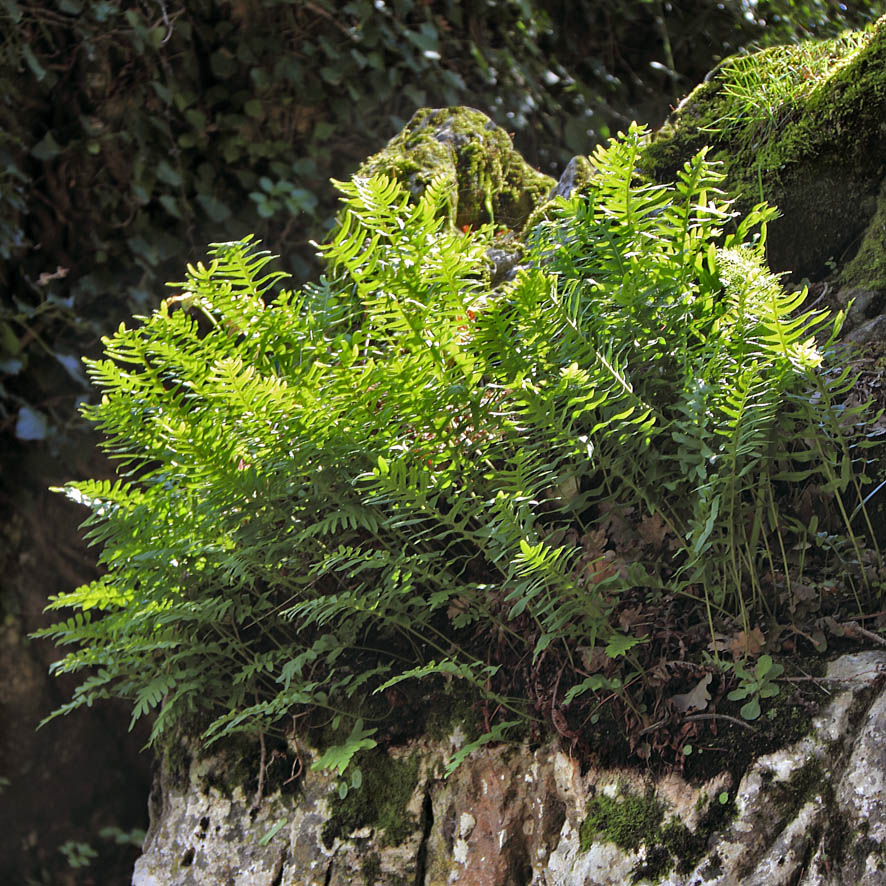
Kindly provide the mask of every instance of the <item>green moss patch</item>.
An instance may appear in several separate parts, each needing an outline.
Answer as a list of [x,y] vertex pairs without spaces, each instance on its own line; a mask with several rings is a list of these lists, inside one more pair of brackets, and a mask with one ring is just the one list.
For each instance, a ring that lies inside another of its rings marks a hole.
[[362,785],[358,788],[351,788],[344,797],[336,796],[331,803],[328,817],[323,827],[322,838],[326,846],[330,848],[336,838],[341,838],[363,827],[370,827],[380,832],[379,845],[384,846],[399,845],[418,827],[417,818],[406,810],[418,783],[420,757],[417,752],[404,759],[391,758],[382,748],[360,753],[355,760],[362,773]]
[[[707,143],[729,145],[732,150],[722,157],[730,167],[752,169],[761,167],[776,173],[786,162],[796,162],[814,153],[817,147],[829,139],[829,133],[811,129],[806,111],[816,111],[817,116],[829,114],[825,83],[844,68],[871,43],[874,31],[849,32],[839,38],[823,41],[809,40],[794,45],[771,47],[750,55],[737,55],[725,60],[679,107],[659,132],[648,154],[657,166],[668,166],[675,172],[688,155]],[[788,150],[784,140],[789,136],[793,148]],[[797,138],[802,130],[806,137]]]
[[[825,41],[809,41],[728,59],[684,101],[658,133],[645,154],[646,169],[657,178],[669,179],[698,148],[709,143],[714,158],[723,161],[729,190],[738,196],[742,210],[763,199],[778,206],[784,216],[770,228],[769,257],[773,268],[811,277],[824,271],[829,259],[839,261],[856,248],[875,211],[883,159],[881,122],[886,111],[886,17],[868,29]],[[864,285],[872,279],[865,257],[860,256],[852,271],[853,282]],[[878,266],[872,269],[875,276],[882,275]]]
[[635,851],[659,833],[664,810],[662,804],[651,795],[641,796],[630,794],[616,798],[599,793],[588,802],[587,815],[580,828],[580,846],[583,851],[587,851],[593,843],[601,840],[612,843],[628,851]]
[[406,186],[414,197],[419,197],[433,178],[441,175],[446,179],[449,196],[449,220],[458,227],[475,227],[492,221],[497,225],[516,230],[521,228],[535,208],[546,198],[555,184],[553,179],[533,169],[514,148],[508,133],[479,111],[463,107],[439,109],[424,108],[417,111],[404,130],[361,166],[357,175],[363,177],[379,174],[390,175]]
[[861,245],[853,259],[844,267],[839,279],[843,285],[864,287],[870,289],[886,289],[886,187],[882,187],[878,198],[876,211],[865,232]]
[[691,830],[675,818],[665,819],[665,805],[651,792],[642,796],[628,793],[615,797],[597,793],[587,804],[587,815],[580,828],[580,846],[582,851],[588,851],[595,842],[609,842],[626,851],[633,852],[645,847],[643,859],[633,871],[632,881],[637,882],[642,879],[656,880],[665,875],[675,866],[680,874],[689,873],[705,853],[711,835],[722,827],[735,812],[734,803],[699,797],[706,807],[696,830]]

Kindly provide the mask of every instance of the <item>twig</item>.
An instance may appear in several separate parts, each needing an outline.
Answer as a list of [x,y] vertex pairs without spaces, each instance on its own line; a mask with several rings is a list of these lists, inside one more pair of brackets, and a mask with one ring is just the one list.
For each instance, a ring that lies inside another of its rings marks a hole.
[[257,807],[262,803],[264,784],[267,755],[267,751],[264,733],[262,730],[259,734],[260,739],[261,753],[260,766],[258,778],[258,785],[257,794],[254,806]]
[[823,285],[823,290],[819,296],[805,309],[812,310],[827,294],[829,290],[829,283],[825,282]]
[[840,625],[845,631],[851,635],[856,635],[862,638],[867,639],[880,645],[886,646],[886,638],[859,625],[857,621],[851,621]]
[[684,722],[720,719],[728,721],[743,728],[753,731],[757,731],[756,728],[746,721],[727,715],[715,713],[700,713],[698,714],[690,715],[684,718]]
[[323,8],[312,2],[308,2],[304,5],[317,15],[327,18],[330,22],[347,36],[349,40],[353,39],[352,33],[338,18]]
[[291,740],[295,750],[295,758],[291,768],[290,777],[282,784],[287,785],[298,778],[303,771],[304,767],[299,748],[297,737],[297,720],[299,716],[303,716],[305,714],[292,714],[292,731]]
[[158,4],[160,7],[163,25],[167,28],[167,32],[160,44],[161,46],[166,44],[173,34],[174,26],[170,21],[167,12],[165,4],[162,0],[158,0]]
[[301,774],[303,770],[303,763],[300,755],[296,749],[296,756],[292,764],[290,776],[283,784],[287,785],[298,778]]
[[[812,681],[817,680],[814,676],[809,674],[801,668],[799,668],[805,677],[801,678],[786,678],[797,682],[805,680]],[[831,695],[830,691],[826,687],[822,685],[818,688],[827,695]]]
[[[756,728],[744,721],[728,715],[713,713],[700,713],[683,717],[682,723],[688,722],[717,719],[723,719],[742,727],[756,732]],[[646,727],[640,731],[639,735],[644,735],[655,731],[668,723],[668,719],[666,718]]]
[[784,676],[778,678],[778,682],[797,682],[836,683],[846,683],[854,680],[863,679],[868,676],[874,676],[883,673],[884,669],[879,667],[878,668],[861,671],[849,677],[838,677],[816,676],[811,675],[790,677]]

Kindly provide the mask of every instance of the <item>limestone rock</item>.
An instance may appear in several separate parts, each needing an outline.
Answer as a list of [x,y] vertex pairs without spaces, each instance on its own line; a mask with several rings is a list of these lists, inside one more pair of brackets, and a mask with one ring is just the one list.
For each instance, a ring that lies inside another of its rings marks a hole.
[[550,198],[559,197],[568,198],[588,183],[594,173],[587,158],[582,156],[575,156],[568,163],[551,193]]
[[[118,883],[132,867],[133,848],[95,839],[101,829],[113,825],[125,831],[144,826],[144,800],[152,780],[149,754],[138,754],[148,735],[141,727],[127,734],[130,711],[118,703],[77,711],[65,718],[57,718],[38,731],[39,722],[71,695],[71,680],[61,684],[50,673],[50,665],[63,654],[49,641],[28,640],[29,633],[52,622],[51,616],[41,615],[48,593],[94,579],[96,568],[76,530],[81,517],[61,497],[34,493],[25,478],[39,473],[10,455],[4,470],[23,481],[14,497],[0,495],[0,667],[3,678],[0,688],[0,884],[24,884],[30,882],[70,883],[73,874],[58,847],[69,841],[88,843],[100,853],[104,869],[115,871]],[[62,483],[65,476],[40,467],[43,483]],[[54,471],[85,471],[67,466]]]
[[844,336],[846,340],[855,344],[864,345],[868,344],[881,345],[886,339],[886,315],[878,315],[862,324],[854,329],[848,334]]
[[[632,768],[584,771],[558,747],[488,746],[476,752],[448,779],[442,779],[443,764],[460,739],[431,743],[428,739],[389,752],[399,766],[418,759],[394,814],[400,828],[356,819],[342,828],[336,780],[307,769],[293,795],[275,793],[257,804],[239,786],[223,788],[228,761],[221,757],[192,762],[186,779],[175,781],[167,770],[159,775],[151,808],[151,829],[133,878],[134,886],[193,886],[223,882],[240,886],[344,886],[348,884],[420,886],[618,886],[631,882],[681,886],[834,886],[886,884],[886,651],[867,651],[835,659],[822,682],[831,695],[804,739],[754,761],[735,787],[726,772],[696,786],[673,775],[654,778]],[[609,811],[595,817],[594,807]],[[630,807],[634,818],[620,814]]]

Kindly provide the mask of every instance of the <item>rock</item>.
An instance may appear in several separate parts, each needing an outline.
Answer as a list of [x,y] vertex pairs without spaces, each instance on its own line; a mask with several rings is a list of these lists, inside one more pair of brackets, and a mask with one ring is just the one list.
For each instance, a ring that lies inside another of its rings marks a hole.
[[[875,286],[883,277],[883,223],[886,213],[879,195],[886,153],[883,123],[886,113],[886,17],[865,33],[849,34],[828,42],[812,41],[788,47],[773,47],[748,56],[736,56],[721,63],[708,81],[699,85],[668,119],[645,155],[644,167],[656,177],[672,180],[687,159],[707,143],[714,159],[723,160],[728,190],[737,195],[742,211],[763,199],[777,206],[782,216],[770,224],[767,248],[772,270],[791,272],[795,279],[821,277],[829,262],[841,263],[857,249],[859,260],[847,269],[846,284]],[[867,234],[877,214],[879,229]],[[870,239],[870,243],[859,250],[859,244]]]
[[[186,777],[177,781],[166,767],[158,777],[151,807],[151,828],[132,881],[135,886],[186,886],[224,882],[240,886],[344,886],[350,884],[445,886],[617,886],[630,882],[683,886],[837,886],[886,884],[886,651],[865,651],[833,660],[822,683],[831,694],[829,703],[814,717],[810,732],[794,744],[754,760],[735,787],[728,772],[691,785],[675,774],[655,778],[635,769],[595,769],[585,772],[559,747],[487,746],[473,753],[449,779],[441,778],[445,761],[457,742],[423,740],[389,751],[390,765],[410,772],[394,809],[343,825],[348,800],[338,800],[336,779],[307,769],[292,796],[277,791],[256,806],[241,786],[223,787],[233,761],[223,755],[191,763]],[[381,791],[365,781],[362,790]]]
[[131,710],[121,703],[111,703],[53,720],[37,732],[38,723],[70,696],[73,686],[50,675],[50,665],[65,653],[48,641],[29,639],[29,633],[55,620],[41,613],[49,594],[92,580],[96,574],[94,561],[76,529],[83,516],[63,498],[32,490],[25,478],[40,476],[45,484],[62,482],[69,466],[48,470],[23,464],[10,453],[4,476],[21,479],[21,486],[13,496],[0,489],[0,672],[4,676],[0,688],[0,883],[17,884],[44,882],[64,884],[74,875],[59,847],[70,842],[88,844],[100,854],[92,867],[108,874],[110,882],[120,882],[132,868],[135,847],[114,844],[97,837],[102,828],[113,826],[124,832],[145,826],[144,800],[151,782],[151,755],[139,752],[147,740],[147,731],[139,727],[127,733]]
[[458,227],[475,227],[493,221],[496,226],[519,230],[539,203],[545,200],[555,184],[553,179],[533,169],[514,148],[509,135],[481,112],[470,108],[454,107],[441,109],[419,109],[401,133],[391,140],[385,148],[365,161],[356,176],[386,174],[405,184],[414,196],[420,195],[434,176],[444,175],[450,196],[450,221]]
[[880,344],[886,341],[886,315],[878,315],[852,330],[850,333],[844,336],[845,340],[859,345],[870,344]]
[[592,175],[592,168],[587,158],[582,156],[575,156],[568,163],[555,186],[549,194],[549,200],[557,197],[570,198],[576,190],[580,190],[589,180]]
[[521,252],[517,249],[509,250],[491,246],[487,251],[487,255],[493,266],[489,284],[493,287],[499,283],[512,279],[515,275],[521,258]]
[[886,290],[886,184],[880,189],[874,214],[867,226],[857,252],[840,273],[840,279],[843,285],[864,287],[881,291]]
[[844,328],[847,331],[855,328],[862,324],[868,319],[879,313],[883,306],[884,293],[879,290],[862,287],[842,287],[834,297],[836,302],[846,313]]

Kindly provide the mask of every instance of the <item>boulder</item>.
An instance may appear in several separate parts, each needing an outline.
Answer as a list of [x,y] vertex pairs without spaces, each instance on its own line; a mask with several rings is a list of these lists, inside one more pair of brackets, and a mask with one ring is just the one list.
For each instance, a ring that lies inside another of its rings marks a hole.
[[493,221],[498,228],[519,230],[539,204],[546,199],[556,184],[552,178],[533,169],[513,146],[508,133],[479,111],[464,106],[439,109],[424,108],[417,111],[404,129],[381,151],[363,162],[356,176],[386,174],[406,185],[414,197],[420,195],[432,178],[442,175],[448,184],[450,222],[459,227],[476,227]]
[[711,145],[711,156],[723,161],[727,188],[738,197],[743,210],[764,199],[778,207],[782,216],[769,226],[768,254],[773,270],[790,272],[793,277],[814,279],[839,266],[848,285],[874,287],[886,284],[883,268],[885,212],[881,190],[886,159],[886,16],[864,32],[850,33],[829,41],[811,41],[766,49],[754,54],[734,56],[724,61],[681,103],[659,131],[645,158],[646,170],[658,178],[672,179],[685,161],[704,145]]

